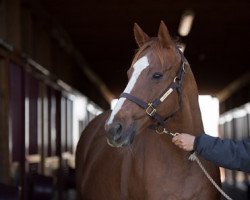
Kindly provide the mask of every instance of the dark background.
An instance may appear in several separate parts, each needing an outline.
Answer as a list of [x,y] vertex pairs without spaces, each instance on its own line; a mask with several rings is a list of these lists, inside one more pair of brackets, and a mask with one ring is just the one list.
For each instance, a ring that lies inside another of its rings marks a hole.
[[[215,95],[225,88],[231,82],[238,78],[249,70],[249,54],[250,16],[249,12],[250,6],[250,1],[246,0],[224,0],[220,1],[216,0],[203,1],[171,0],[127,0],[119,1],[113,0],[105,1],[97,0],[85,1],[75,0],[71,1],[61,0],[43,0],[39,3],[47,13],[68,32],[74,45],[81,53],[84,57],[86,62],[90,67],[105,83],[115,96],[120,95],[127,82],[126,71],[130,65],[136,46],[133,34],[133,25],[136,21],[148,35],[153,36],[157,35],[160,20],[164,20],[172,36],[178,39],[186,45],[185,54],[190,63],[195,75],[198,85],[201,94],[210,94]],[[196,14],[190,34],[186,37],[180,37],[178,34],[178,28],[181,16],[187,10],[191,10]]]

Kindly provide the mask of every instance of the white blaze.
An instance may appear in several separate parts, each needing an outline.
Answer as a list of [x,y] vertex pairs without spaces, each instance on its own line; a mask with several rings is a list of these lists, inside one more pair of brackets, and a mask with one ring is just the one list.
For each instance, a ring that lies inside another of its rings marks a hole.
[[[139,76],[144,69],[149,66],[148,58],[145,56],[141,58],[133,65],[134,70],[132,75],[124,91],[124,93],[130,93],[132,90]],[[126,99],[123,97],[121,97],[118,101],[115,107],[112,112],[110,117],[107,123],[107,124],[111,124],[115,116],[121,108],[123,104]]]

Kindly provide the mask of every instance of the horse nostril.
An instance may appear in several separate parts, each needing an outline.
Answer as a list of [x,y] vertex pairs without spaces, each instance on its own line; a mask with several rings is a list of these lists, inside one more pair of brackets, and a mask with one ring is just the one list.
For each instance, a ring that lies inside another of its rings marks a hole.
[[119,123],[118,123],[114,125],[114,140],[118,140],[121,136],[122,130],[122,125]]
[[122,125],[119,123],[114,124],[111,128],[110,127],[109,133],[113,140],[116,141],[120,139],[121,138],[122,130]]

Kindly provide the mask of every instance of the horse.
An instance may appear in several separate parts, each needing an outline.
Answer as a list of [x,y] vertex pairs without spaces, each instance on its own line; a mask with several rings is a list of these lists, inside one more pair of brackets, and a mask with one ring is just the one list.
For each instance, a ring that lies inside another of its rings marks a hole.
[[[76,153],[76,180],[79,199],[108,200],[126,199],[133,200],[145,199],[150,200],[207,200],[220,199],[220,195],[215,188],[209,181],[196,163],[188,160],[189,152],[185,152],[174,145],[171,140],[174,133],[186,132],[196,136],[204,132],[198,100],[198,91],[195,79],[189,64],[175,41],[171,37],[165,23],[161,21],[157,37],[149,37],[135,22],[134,29],[134,36],[139,48],[134,57],[131,66],[127,72],[129,80],[114,109],[104,112],[88,124],[81,136],[78,143]],[[217,184],[220,184],[220,176],[218,168],[204,159],[200,158],[205,167]]]

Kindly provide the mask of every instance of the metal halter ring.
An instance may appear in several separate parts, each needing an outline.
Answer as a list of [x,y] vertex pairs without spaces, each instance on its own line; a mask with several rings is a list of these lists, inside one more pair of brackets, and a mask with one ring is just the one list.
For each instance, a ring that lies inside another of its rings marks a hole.
[[178,80],[178,77],[176,76],[173,81],[173,82],[177,82],[175,81]]
[[148,107],[146,109],[146,113],[150,116],[154,116],[152,115],[156,112],[156,108],[154,108],[152,103],[148,103]]
[[[157,134],[164,134],[166,130],[165,129],[165,128],[161,126],[159,126],[155,129],[155,130]],[[163,129],[161,130],[160,131],[160,127]]]

